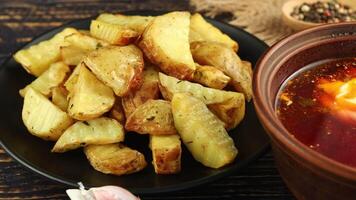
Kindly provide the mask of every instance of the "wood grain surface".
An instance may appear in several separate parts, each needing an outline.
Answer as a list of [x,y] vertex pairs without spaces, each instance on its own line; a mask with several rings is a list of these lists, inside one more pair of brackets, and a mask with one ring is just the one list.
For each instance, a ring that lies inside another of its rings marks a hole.
[[[188,1],[184,0],[177,1],[169,0],[162,1],[156,0],[88,1],[82,0],[47,0],[43,1],[37,0],[20,1],[16,0],[4,1],[6,0],[0,0],[0,63],[15,50],[31,40],[35,36],[69,21],[94,16],[101,12],[117,12],[131,10],[188,10],[193,11],[194,8],[190,7]],[[147,195],[139,197],[144,200],[155,199],[175,200],[184,199],[202,199],[207,200],[218,199],[223,200],[228,199],[251,200],[277,200],[294,199],[280,177],[275,167],[272,153],[268,153],[246,168],[231,176],[223,178],[218,181],[188,190],[179,192],[156,195]],[[69,199],[65,194],[66,186],[52,181],[34,173],[13,160],[0,148],[0,200],[5,199],[13,200],[16,199]]]

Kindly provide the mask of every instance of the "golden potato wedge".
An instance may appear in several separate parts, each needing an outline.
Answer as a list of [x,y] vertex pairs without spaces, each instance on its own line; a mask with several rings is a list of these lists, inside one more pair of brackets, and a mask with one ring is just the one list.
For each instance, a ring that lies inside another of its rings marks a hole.
[[193,96],[203,101],[219,118],[221,120],[225,123],[225,127],[228,129],[234,128],[240,123],[244,116],[245,108],[245,104],[244,95],[241,93],[219,90],[211,88],[204,87],[196,83],[192,83],[188,81],[183,81],[166,75],[162,73],[159,73],[160,84],[160,88],[161,92],[165,99],[171,100],[175,93],[189,93]]
[[181,154],[182,150],[181,147],[181,143],[179,135],[150,135],[150,141],[149,145],[152,152],[152,156],[153,160],[152,163],[154,167],[156,174],[175,174],[181,172]]
[[230,79],[230,77],[226,76],[223,72],[216,68],[211,66],[202,66],[197,64],[196,67],[196,71],[194,72],[194,76],[192,80],[194,82],[196,82],[208,87],[218,89],[222,89],[229,83]]
[[177,79],[177,78],[163,74],[164,73],[159,73],[160,89],[163,96],[166,100],[172,100],[173,94],[178,93],[191,93],[195,97],[200,99],[206,104],[211,104],[222,103],[228,100],[236,97],[240,98],[244,98],[242,94],[240,93],[228,91],[220,90],[212,88],[205,87],[199,84]]
[[219,168],[233,162],[238,152],[233,141],[228,134],[224,127],[224,125],[207,107],[204,102],[186,93],[174,94],[172,101],[172,109],[175,125],[183,142],[196,160],[208,167],[215,168]]
[[252,63],[251,62],[242,60],[242,65],[244,69],[245,67],[245,70],[249,72],[249,73],[252,78],[253,74]]
[[147,164],[145,160],[144,155],[137,151],[125,146],[121,144],[107,144],[105,145],[90,145],[84,148],[85,154],[93,168],[103,173],[108,174],[121,175],[134,173],[140,171],[145,168]]
[[125,126],[125,129],[129,131],[134,131],[141,134],[164,135],[175,134],[177,133],[174,125],[170,102],[162,100],[148,100],[143,104],[138,107],[127,119]]
[[103,82],[107,85],[112,88],[117,96],[124,96],[130,91],[134,91],[141,87],[142,81],[142,73],[144,66],[144,62],[142,52],[136,46],[132,45],[120,47],[116,46],[104,47],[94,51],[89,54],[84,60],[84,62],[97,77]]
[[109,46],[110,45],[108,42],[92,37],[88,34],[83,33],[79,32],[80,33],[75,33],[65,37],[65,42],[72,46],[76,47],[83,50],[92,51],[97,49],[101,47]]
[[121,102],[122,102],[121,98],[119,97],[117,97],[115,102],[109,114],[110,117],[117,120],[120,124],[125,124],[126,120],[126,119],[123,107]]
[[65,42],[69,44],[69,45],[61,47],[61,57],[63,61],[64,62],[69,65],[78,65],[88,53],[92,51],[102,47],[109,46],[109,43],[105,41],[97,39],[88,35],[91,33],[88,34],[80,32],[78,32],[65,37]]
[[68,105],[69,103],[67,99],[68,91],[62,86],[58,86],[51,89],[52,91],[52,100],[53,104],[54,104],[62,110],[66,112],[68,108]]
[[68,92],[73,94],[75,84],[76,84],[78,79],[79,73],[81,70],[81,68],[85,68],[87,66],[82,62],[78,64],[74,69],[72,73],[65,82],[64,85],[64,86]]
[[56,143],[52,150],[52,152],[62,153],[67,151],[94,144],[110,144],[124,141],[124,131],[123,127],[120,123],[113,119],[104,117],[103,117],[81,122],[79,121],[74,124],[67,129],[61,136]]
[[244,93],[246,100],[250,101],[252,97],[252,77],[249,70],[247,70],[245,66],[244,68],[241,60],[235,52],[221,43],[213,42],[193,42],[191,46],[192,53],[195,61],[202,65],[208,65],[213,66],[224,72],[224,73],[232,78],[231,83],[236,91]]
[[191,16],[190,31],[189,36],[190,42],[203,41],[216,42],[220,42],[229,47],[234,51],[237,52],[238,48],[239,47],[237,42],[232,39],[227,35],[223,33],[217,28],[208,22],[198,13],[195,14]]
[[228,131],[236,127],[243,119],[245,115],[245,102],[244,98],[239,97],[235,97],[230,99],[229,99],[221,103],[212,104],[208,105],[208,108],[221,120],[225,123],[225,127]]
[[82,49],[73,45],[68,45],[70,46],[64,46],[60,47],[60,52],[62,61],[66,64],[68,65],[75,66],[79,64],[83,59],[83,58],[91,51]]
[[60,85],[67,77],[70,72],[70,70],[69,66],[62,62],[56,62],[58,63],[51,64],[49,68],[32,82],[24,88],[19,91],[20,94],[23,98],[30,87],[41,93],[47,97],[51,97],[51,88]]
[[101,21],[96,20],[92,20],[91,23],[90,27],[90,31],[91,35],[95,37],[106,41],[114,45],[126,45],[131,43],[136,40],[136,39],[139,35],[140,34],[135,31],[118,25],[108,23]]
[[191,79],[196,68],[190,51],[189,38],[189,32],[190,14],[187,12],[172,12],[154,18],[145,30],[139,42],[140,47],[151,62],[159,67],[163,72],[181,79]]
[[147,65],[144,70],[143,73],[143,82],[141,87],[136,91],[129,92],[126,96],[122,97],[122,105],[126,116],[130,116],[136,109],[136,108],[144,103],[148,100],[151,99],[158,99],[159,97],[159,90],[158,81],[159,83],[158,76],[158,72],[151,66]]
[[41,42],[26,49],[20,50],[14,55],[14,59],[23,66],[26,71],[31,74],[37,77],[41,75],[45,71],[46,71],[51,64],[58,61],[60,58],[60,46],[67,46],[63,39],[67,36],[79,32],[73,28],[66,28],[57,34],[49,40]]
[[70,90],[69,98],[69,102],[68,113],[72,118],[79,120],[87,120],[95,118],[100,116],[104,113],[110,110],[113,105],[115,101],[115,97],[112,90],[101,82],[85,67],[81,67],[79,72],[78,79],[74,87],[73,94]]
[[25,125],[30,133],[45,140],[55,141],[61,136],[65,129],[71,125],[73,121],[68,115],[56,106],[44,96],[42,94],[29,87],[24,98],[24,102],[22,112],[22,119]]
[[118,14],[102,13],[104,14],[100,14],[96,20],[104,22],[111,24],[119,25],[123,27],[128,28],[135,31],[139,34],[141,35],[146,27],[151,21],[154,17],[150,16],[135,16],[131,15],[129,16]]

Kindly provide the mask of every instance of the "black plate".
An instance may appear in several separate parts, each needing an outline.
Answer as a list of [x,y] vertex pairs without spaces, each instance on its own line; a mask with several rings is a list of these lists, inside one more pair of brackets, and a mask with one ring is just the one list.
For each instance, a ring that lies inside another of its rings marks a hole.
[[[126,188],[137,194],[155,193],[180,190],[199,185],[216,179],[236,171],[259,157],[268,147],[269,141],[263,129],[256,116],[252,103],[247,104],[246,116],[242,123],[230,133],[234,140],[239,152],[236,160],[230,165],[217,170],[206,168],[194,160],[186,149],[183,149],[182,162],[182,170],[180,174],[164,176],[155,174],[152,166],[150,165],[141,172],[130,175],[120,177],[112,175],[106,175],[96,171],[91,167],[81,150],[77,150],[62,154],[49,153],[54,143],[44,141],[29,134],[22,122],[21,115],[23,100],[18,93],[18,90],[22,88],[34,78],[25,72],[25,70],[11,58],[8,58],[2,66],[0,70],[0,108],[1,112],[0,119],[0,138],[2,147],[16,160],[28,168],[39,174],[56,181],[73,186],[77,187],[77,182],[81,181],[87,187],[110,185],[118,185]],[[242,59],[251,61],[254,64],[266,49],[267,45],[255,37],[242,30],[214,20],[208,20],[213,24],[234,39],[239,42],[239,54]],[[139,150],[145,154],[146,159],[150,162],[151,158],[147,137],[141,136],[134,134],[126,134],[127,137],[126,142],[129,146]],[[46,33],[38,37],[24,47],[25,48],[49,38],[66,27],[73,27],[83,29],[89,29],[90,19],[85,20],[75,21]],[[131,12],[127,14],[153,15],[162,14],[155,12]]]

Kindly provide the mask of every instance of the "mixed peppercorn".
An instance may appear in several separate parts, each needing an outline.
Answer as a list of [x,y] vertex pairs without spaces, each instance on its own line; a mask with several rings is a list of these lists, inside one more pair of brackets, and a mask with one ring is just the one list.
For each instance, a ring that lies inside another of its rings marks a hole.
[[324,2],[318,1],[314,3],[304,3],[299,6],[296,6],[291,14],[291,16],[299,20],[316,23],[330,23],[343,22],[352,21],[356,20],[356,11],[352,10],[349,6],[345,5],[333,0],[333,1]]

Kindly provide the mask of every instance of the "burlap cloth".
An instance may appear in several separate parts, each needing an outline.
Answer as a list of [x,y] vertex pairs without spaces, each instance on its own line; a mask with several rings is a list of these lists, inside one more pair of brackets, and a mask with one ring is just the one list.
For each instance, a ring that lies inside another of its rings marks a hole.
[[274,44],[275,42],[294,32],[284,24],[282,20],[282,15],[281,8],[284,2],[288,0],[190,0],[190,4],[195,7],[197,12],[204,12],[204,15],[211,17],[214,17],[223,13],[232,13],[232,19],[227,22],[231,24],[244,29],[248,32],[256,36],[270,45]]

